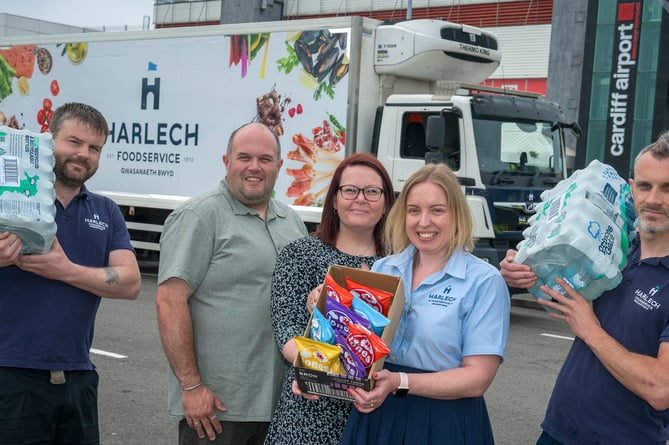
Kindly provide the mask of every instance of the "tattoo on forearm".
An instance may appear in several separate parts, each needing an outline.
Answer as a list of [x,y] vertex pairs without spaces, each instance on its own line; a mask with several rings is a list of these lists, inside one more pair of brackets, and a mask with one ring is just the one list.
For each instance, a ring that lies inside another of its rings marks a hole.
[[119,276],[117,272],[114,268],[108,267],[104,269],[107,276],[106,283],[107,284],[111,286],[111,285],[116,284],[119,282]]

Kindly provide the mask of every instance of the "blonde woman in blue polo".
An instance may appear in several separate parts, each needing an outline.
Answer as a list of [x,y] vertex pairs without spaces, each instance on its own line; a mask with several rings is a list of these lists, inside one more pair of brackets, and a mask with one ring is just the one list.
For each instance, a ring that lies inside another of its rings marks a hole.
[[384,369],[374,375],[376,386],[370,393],[359,389],[352,393],[356,401],[339,444],[379,444],[473,444],[480,445],[493,444],[494,440],[483,395],[493,380],[504,356],[509,326],[510,299],[507,286],[496,268],[471,254],[474,245],[472,218],[464,195],[456,177],[448,167],[442,164],[425,166],[410,177],[389,215],[386,230],[387,243],[395,254],[375,262],[372,271],[400,276],[405,284],[406,302]]

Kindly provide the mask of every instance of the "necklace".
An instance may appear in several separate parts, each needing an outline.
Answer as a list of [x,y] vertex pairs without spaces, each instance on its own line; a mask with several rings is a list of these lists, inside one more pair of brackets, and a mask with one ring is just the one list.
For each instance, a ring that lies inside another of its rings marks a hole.
[[[365,255],[368,251],[373,250],[374,242],[375,241],[372,237],[372,239],[368,245],[356,255],[354,255],[359,257],[366,256],[371,256],[369,255]],[[375,252],[376,251],[372,252],[375,253]]]
[[[342,247],[339,242],[337,248],[341,251],[350,255],[358,257],[368,256],[372,256],[376,253],[374,248],[375,242],[374,238],[372,238],[369,244],[368,244],[361,250],[353,248],[348,248],[348,246],[345,248]],[[366,255],[372,250],[372,255]]]

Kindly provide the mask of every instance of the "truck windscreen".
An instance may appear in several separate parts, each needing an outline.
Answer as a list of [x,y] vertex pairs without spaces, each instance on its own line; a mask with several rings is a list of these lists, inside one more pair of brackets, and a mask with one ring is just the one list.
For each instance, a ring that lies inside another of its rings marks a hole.
[[482,175],[500,173],[516,175],[560,175],[562,170],[559,135],[559,131],[551,131],[551,124],[546,122],[516,121],[497,120],[476,118],[473,122],[478,158]]

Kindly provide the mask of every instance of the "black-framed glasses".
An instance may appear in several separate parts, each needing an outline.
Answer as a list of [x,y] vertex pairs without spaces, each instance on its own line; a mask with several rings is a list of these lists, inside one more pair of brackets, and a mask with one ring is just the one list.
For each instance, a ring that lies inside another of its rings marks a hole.
[[382,188],[370,186],[371,187],[360,188],[356,186],[350,185],[341,185],[338,189],[342,197],[347,200],[353,200],[358,197],[360,192],[362,192],[365,199],[371,202],[375,202],[379,200],[383,196],[384,192]]

